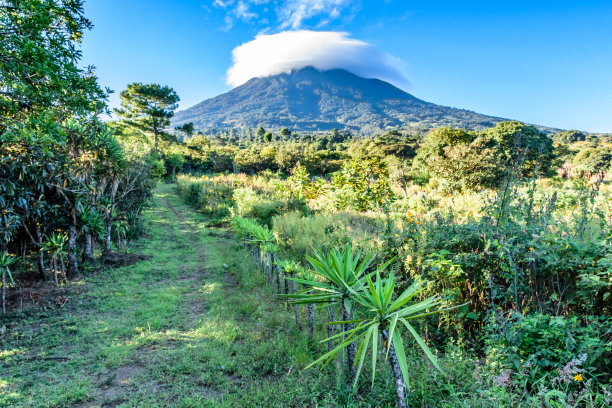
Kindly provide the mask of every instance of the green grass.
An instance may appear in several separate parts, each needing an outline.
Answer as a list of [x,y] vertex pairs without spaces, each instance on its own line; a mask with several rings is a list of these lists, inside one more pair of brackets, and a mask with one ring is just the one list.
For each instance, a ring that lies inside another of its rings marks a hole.
[[152,207],[144,213],[147,235],[132,246],[133,250],[151,258],[129,266],[88,274],[85,279],[68,285],[68,303],[62,308],[30,309],[11,315],[0,338],[0,407],[133,406],[224,407],[290,407],[391,406],[393,397],[387,375],[377,386],[377,395],[366,392],[358,400],[346,394],[345,386],[332,368],[323,372],[303,369],[323,348],[296,330],[291,315],[256,271],[250,257],[226,230],[205,228],[207,219],[197,214],[178,199],[171,185],[161,185],[156,192]]

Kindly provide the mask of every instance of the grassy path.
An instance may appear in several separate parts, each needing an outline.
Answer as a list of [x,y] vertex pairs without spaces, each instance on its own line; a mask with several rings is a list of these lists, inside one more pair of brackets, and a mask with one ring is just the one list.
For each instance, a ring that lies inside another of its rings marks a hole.
[[218,407],[275,407],[338,406],[342,397],[335,376],[301,368],[313,359],[306,335],[295,331],[290,316],[261,282],[248,256],[226,231],[204,228],[205,219],[195,213],[177,198],[171,185],[161,185],[156,192],[153,205],[145,214],[148,235],[133,246],[135,252],[150,258],[129,266],[93,273],[80,282],[70,284],[67,303],[61,308],[30,310],[11,317],[0,337],[0,406],[49,407],[139,406]]

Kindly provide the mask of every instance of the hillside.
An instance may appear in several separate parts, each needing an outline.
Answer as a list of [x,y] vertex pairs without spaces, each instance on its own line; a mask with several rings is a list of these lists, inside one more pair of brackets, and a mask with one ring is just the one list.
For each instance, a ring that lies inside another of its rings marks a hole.
[[479,129],[492,126],[505,119],[480,114],[467,110],[446,107],[424,101],[382,80],[363,78],[341,69],[322,71],[307,67],[285,74],[251,79],[246,83],[226,93],[204,101],[192,107],[177,113],[173,122],[174,126],[192,121],[199,130],[229,127],[253,128],[261,125],[267,128],[287,128],[303,131],[326,131],[334,128],[350,130],[354,132],[370,133],[390,128],[455,126],[472,129]]

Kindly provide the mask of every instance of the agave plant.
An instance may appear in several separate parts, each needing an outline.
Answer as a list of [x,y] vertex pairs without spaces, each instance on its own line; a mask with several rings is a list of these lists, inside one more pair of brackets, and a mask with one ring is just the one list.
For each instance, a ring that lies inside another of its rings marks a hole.
[[259,257],[258,257],[260,269],[267,275],[269,283],[272,283],[273,277],[272,265],[274,264],[273,254],[275,250],[274,240],[274,236],[271,230],[267,226],[262,226],[256,222],[242,217],[237,217],[233,220],[237,230],[242,237],[249,244],[255,245],[259,250]]
[[13,286],[15,283],[12,276],[10,271],[9,266],[16,262],[19,258],[10,256],[5,250],[4,252],[0,254],[0,267],[1,271],[2,293],[2,315],[4,316],[6,313],[6,290],[7,286],[6,277],[9,277]]
[[[241,217],[235,217],[232,221],[234,231],[235,231],[239,239],[243,241],[248,244],[251,243],[250,241],[254,235],[254,232],[258,225],[256,222],[250,219]],[[254,246],[252,253],[255,261],[261,266],[261,261],[259,257],[260,251]]]
[[424,300],[413,302],[414,297],[422,291],[423,281],[417,281],[394,299],[394,291],[396,284],[396,279],[392,274],[386,279],[382,279],[378,270],[375,282],[370,275],[365,276],[365,287],[359,288],[351,288],[351,300],[364,308],[363,317],[349,321],[332,322],[336,324],[353,323],[355,327],[338,334],[324,341],[339,339],[343,339],[339,345],[313,362],[308,367],[321,363],[325,366],[342,350],[352,345],[359,344],[355,362],[357,370],[353,383],[355,388],[369,348],[371,346],[372,385],[375,377],[378,353],[380,349],[379,338],[383,339],[385,344],[383,348],[395,379],[397,407],[406,407],[406,393],[408,378],[408,370],[402,334],[411,335],[427,357],[436,368],[440,369],[435,357],[411,324],[411,320],[419,318],[450,309],[440,307],[445,303],[441,297],[434,296]]
[[[68,239],[66,234],[58,233],[52,233],[42,245],[43,249],[51,255],[50,263],[50,267],[53,272],[55,285],[59,285],[58,275],[60,271],[64,281],[66,279],[65,267],[63,259],[65,253],[65,245]],[[58,267],[58,260],[61,266],[61,271]]]
[[[294,295],[287,295],[293,304],[326,304],[337,305],[341,308],[344,331],[349,332],[354,328],[351,321],[354,293],[364,286],[366,277],[384,270],[389,262],[380,266],[375,270],[369,273],[366,272],[377,255],[372,253],[365,254],[361,260],[361,250],[354,253],[352,248],[348,245],[342,250],[336,249],[332,250],[325,256],[316,250],[314,257],[306,257],[313,269],[315,279],[303,279],[293,278],[294,281],[305,286],[305,289]],[[356,358],[357,351],[355,343],[348,343],[347,353],[349,377],[353,382],[356,377],[354,362]]]

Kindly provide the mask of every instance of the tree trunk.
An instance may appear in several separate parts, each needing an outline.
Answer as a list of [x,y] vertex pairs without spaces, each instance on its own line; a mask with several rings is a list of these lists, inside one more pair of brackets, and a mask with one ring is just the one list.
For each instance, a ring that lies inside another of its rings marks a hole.
[[44,262],[44,253],[41,247],[38,251],[37,258],[37,265],[40,277],[40,279],[44,281],[46,280]]
[[154,137],[154,151],[158,151],[158,132],[156,128],[153,129]]
[[[301,323],[299,313],[298,305],[294,303],[293,309],[294,307],[294,312],[296,323],[298,330],[301,330]],[[292,281],[292,294],[294,294],[298,291],[296,289],[296,285],[295,281]],[[293,278],[293,273],[290,274],[291,278]]]
[[[355,342],[351,342],[347,347],[347,359],[348,369],[350,382],[353,383],[355,379],[356,373],[356,369],[354,363],[357,352],[357,350]],[[351,317],[343,303],[342,308],[342,316],[344,321],[351,320]],[[353,324],[349,323],[344,323],[344,330],[347,331],[353,329]]]
[[105,240],[104,244],[103,257],[109,256],[111,253],[112,235],[111,237],[113,220],[112,211],[113,211],[110,207],[107,211],[106,218],[106,229]]
[[37,257],[37,265],[41,280],[45,281],[46,279],[45,273],[44,258],[44,253],[43,249],[40,245],[40,244],[42,240],[42,234],[38,225],[36,225],[35,230],[38,247],[39,247]]
[[76,209],[77,208],[73,207],[70,214],[71,221],[69,229],[68,250],[68,272],[71,277],[77,276],[79,272],[78,268],[78,264],[76,251],[77,235],[78,233],[77,228]]
[[[406,392],[407,388],[403,377],[401,371],[394,348],[392,343],[389,350],[389,362],[394,378],[395,382],[396,398],[396,403],[398,408],[407,408],[406,399]],[[386,334],[383,336],[388,340],[386,341],[391,341]]]
[[[335,321],[335,314],[334,310],[333,305],[329,305],[329,315],[328,319],[329,319],[328,323],[331,322]],[[327,326],[327,336],[328,338],[333,336],[334,330],[333,326],[329,323]],[[327,345],[328,343],[328,352],[331,352],[333,348],[333,340],[328,340]]]
[[64,281],[64,283],[65,283],[69,282],[67,280],[66,271],[63,259],[60,255],[59,261],[60,260],[61,269]]
[[285,272],[283,272],[284,282],[284,292],[285,294],[289,294],[289,280],[288,280]]
[[2,266],[2,314],[4,317],[6,313],[5,309],[6,301],[6,268]]
[[311,338],[313,337],[314,327],[314,308],[312,304],[308,304],[307,309],[308,307],[308,323],[309,337]]
[[52,261],[52,268],[53,272],[54,282],[56,286],[60,286],[59,285],[57,274],[57,262],[56,257],[58,256],[54,253],[52,256],[51,263]]
[[105,244],[102,256],[105,257],[111,254],[112,232],[113,215],[115,207],[115,198],[117,191],[118,187],[118,183],[117,176],[114,176],[112,181],[110,195],[110,205],[107,210],[106,217],[106,229]]
[[93,254],[92,239],[92,235],[88,233],[84,235],[84,248],[82,256],[83,261],[87,261],[91,262],[94,258]]
[[267,269],[268,277],[268,283],[271,284],[272,284],[273,280],[273,273],[270,260],[272,254],[266,253],[265,258],[265,265]]

